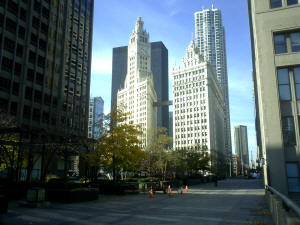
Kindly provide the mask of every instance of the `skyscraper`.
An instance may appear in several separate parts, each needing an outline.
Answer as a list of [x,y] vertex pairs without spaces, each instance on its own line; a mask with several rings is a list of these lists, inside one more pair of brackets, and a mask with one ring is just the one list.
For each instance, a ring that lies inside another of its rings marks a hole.
[[101,98],[103,97],[93,97],[95,98],[90,98],[89,113],[88,135],[88,138],[98,139],[101,135],[101,128],[103,124],[104,114],[103,116],[104,108],[104,100]]
[[144,23],[140,16],[137,21],[133,32],[130,37],[128,49],[128,66],[124,84],[122,89],[119,89],[117,93],[117,107],[130,114],[125,122],[140,125],[144,134],[140,137],[142,142],[142,146],[145,147],[152,141],[153,132],[157,125],[157,110],[154,104],[158,100],[154,88],[153,74],[151,70],[151,46],[149,42],[149,35],[144,28]]
[[242,125],[239,125],[234,127],[234,133],[235,149],[235,153],[239,158],[241,161],[242,166],[242,170],[245,171],[245,169],[249,168],[249,159],[248,144],[247,127]]
[[222,24],[222,18],[221,11],[212,7],[212,9],[203,9],[202,11],[194,13],[195,25],[195,33],[196,45],[199,49],[201,54],[204,58],[204,60],[210,63],[215,73],[220,84],[221,84],[222,92],[225,104],[225,117],[224,122],[225,142],[225,146],[227,154],[227,160],[231,160],[231,153],[232,149],[231,142],[230,114],[229,109],[228,81],[227,70],[226,51],[225,40],[225,32],[224,28]]
[[17,125],[26,129],[42,129],[53,134],[59,132],[82,136],[87,136],[87,130],[91,61],[94,0],[78,1],[39,1],[35,0],[29,1],[11,1],[0,1],[0,109],[16,118]]
[[[176,149],[188,149],[203,150],[204,145],[212,159],[212,165],[215,167],[219,167],[221,161],[225,161],[226,154],[225,150],[224,133],[224,102],[222,94],[222,89],[212,68],[203,58],[200,54],[198,49],[195,45],[194,41],[192,41],[186,50],[186,53],[181,66],[173,69],[171,73],[174,80],[173,91],[173,147]],[[220,168],[220,174],[225,168]]]
[[300,161],[299,150],[300,136],[299,138],[300,121],[299,112],[300,90],[300,31],[299,27],[300,15],[300,2],[296,0],[248,0],[249,10],[249,18],[252,48],[252,55],[256,116],[256,125],[259,150],[262,155],[264,171],[265,184],[269,185],[284,194],[295,192],[300,192],[300,180],[299,165]]
[[[168,51],[162,42],[151,42],[151,71],[153,72],[154,80],[154,88],[156,92],[158,101],[165,102],[169,102],[168,91]],[[122,47],[118,47],[113,49],[112,79],[111,104],[112,107],[117,104],[117,90],[124,87],[125,76],[127,71],[127,61],[128,49],[127,45]],[[169,116],[168,114],[169,110],[168,106],[158,106],[157,109],[157,126],[169,128]]]

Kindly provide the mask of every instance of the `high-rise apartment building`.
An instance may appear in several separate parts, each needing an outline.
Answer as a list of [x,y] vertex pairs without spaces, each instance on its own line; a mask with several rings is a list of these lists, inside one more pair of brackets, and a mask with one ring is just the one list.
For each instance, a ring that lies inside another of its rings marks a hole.
[[76,0],[69,1],[45,0],[18,1],[14,0],[1,0],[0,6],[0,109],[17,118],[16,119],[18,126],[27,129],[42,129],[54,135],[58,133],[86,136],[87,134],[91,62],[93,19],[93,0],[80,1]]
[[144,28],[144,23],[140,16],[136,23],[135,28],[130,37],[128,49],[128,57],[127,61],[128,66],[124,84],[124,88],[118,90],[117,95],[117,107],[130,114],[125,122],[140,125],[144,135],[140,136],[144,149],[151,142],[155,128],[157,127],[157,110],[154,104],[158,100],[154,88],[153,74],[151,70],[151,46],[149,42],[149,35]]
[[[162,42],[151,42],[151,71],[153,72],[154,80],[154,88],[156,92],[158,102],[169,102],[168,91],[168,51]],[[113,108],[117,103],[117,92],[120,88],[124,88],[124,84],[125,78],[127,71],[127,65],[128,47],[126,46],[121,47],[113,48],[112,79],[111,104]],[[168,106],[157,106],[157,126],[162,127],[169,128],[169,116],[168,114],[169,110]]]
[[239,125],[234,127],[234,136],[235,148],[235,152],[236,156],[240,159],[243,172],[245,172],[248,168],[249,170],[249,160],[248,143],[247,126]]
[[103,97],[93,97],[95,98],[90,98],[89,113],[88,135],[88,138],[91,138],[96,139],[100,137],[102,133],[101,134],[102,130],[104,115],[104,100],[101,98]]
[[297,0],[248,0],[249,8],[249,15],[252,49],[253,75],[254,83],[257,130],[259,148],[262,153],[265,180],[265,184],[269,185],[281,192],[285,194],[296,192],[300,192],[300,176],[299,172],[300,154],[300,140],[299,136],[300,128],[300,118],[299,114],[300,104],[300,18],[300,2]]
[[201,54],[204,58],[204,60],[210,63],[216,75],[218,80],[221,85],[223,98],[225,103],[225,119],[224,123],[225,141],[225,146],[227,154],[227,161],[231,160],[231,153],[232,149],[231,140],[230,115],[229,106],[228,81],[227,68],[226,52],[225,37],[225,32],[224,28],[222,24],[222,18],[221,11],[212,7],[212,9],[204,9],[194,14],[195,24],[195,33],[196,45],[199,49]]
[[186,51],[186,53],[181,66],[172,70],[171,74],[174,80],[173,87],[173,147],[176,149],[190,149],[203,150],[203,146],[206,146],[208,152],[212,158],[212,165],[215,166],[220,162],[225,160],[226,154],[225,150],[224,129],[224,102],[221,87],[213,70],[209,63],[204,60],[194,42],[192,40]]

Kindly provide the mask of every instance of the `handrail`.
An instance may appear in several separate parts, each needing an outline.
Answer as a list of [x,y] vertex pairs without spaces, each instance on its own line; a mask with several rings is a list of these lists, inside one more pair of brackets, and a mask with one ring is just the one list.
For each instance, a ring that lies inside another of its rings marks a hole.
[[300,208],[292,201],[287,197],[281,193],[279,192],[275,189],[267,185],[266,185],[265,189],[277,195],[278,196],[279,196],[286,206],[293,210],[300,219]]

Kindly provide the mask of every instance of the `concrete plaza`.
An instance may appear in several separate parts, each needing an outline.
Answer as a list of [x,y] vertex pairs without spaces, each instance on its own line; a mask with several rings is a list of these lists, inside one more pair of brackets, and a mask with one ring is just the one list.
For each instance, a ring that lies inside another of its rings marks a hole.
[[19,207],[18,202],[10,202],[8,214],[3,215],[3,224],[8,225],[66,225],[70,224],[79,225],[89,225],[93,224],[100,225],[161,225],[165,224],[176,225],[207,225],[214,224],[223,225],[227,224],[238,225],[272,225],[274,224],[267,208],[262,181],[263,180],[250,180],[229,179],[219,182],[218,188],[212,183],[197,185],[190,187],[189,192],[181,195],[174,190],[171,198],[166,194],[155,194],[154,198],[150,198],[148,193],[142,194],[119,196],[99,196],[99,200],[89,202],[70,204],[51,203],[50,208],[40,209],[31,209]]

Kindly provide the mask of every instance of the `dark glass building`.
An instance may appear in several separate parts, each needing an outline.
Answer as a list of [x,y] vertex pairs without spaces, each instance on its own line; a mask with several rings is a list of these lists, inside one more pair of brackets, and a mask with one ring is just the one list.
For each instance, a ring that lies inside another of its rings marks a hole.
[[[162,42],[151,42],[151,69],[153,73],[154,77],[154,86],[157,96],[157,102],[169,102],[168,91],[168,51]],[[111,104],[112,107],[116,106],[117,100],[117,93],[119,89],[123,88],[124,83],[127,70],[127,59],[128,49],[127,45],[122,47],[113,48],[112,78]],[[159,106],[157,109],[157,126],[169,128],[169,109],[167,105],[163,106]]]
[[15,117],[18,126],[28,129],[36,128],[43,129],[48,132],[68,134],[79,136],[87,136],[88,114],[89,102],[92,42],[94,0],[0,0],[0,106],[1,110]]

